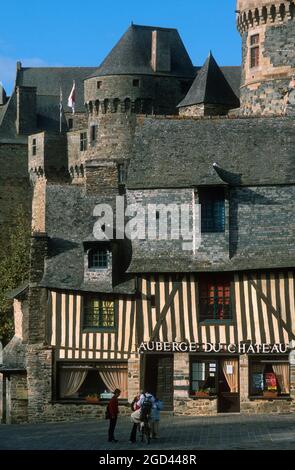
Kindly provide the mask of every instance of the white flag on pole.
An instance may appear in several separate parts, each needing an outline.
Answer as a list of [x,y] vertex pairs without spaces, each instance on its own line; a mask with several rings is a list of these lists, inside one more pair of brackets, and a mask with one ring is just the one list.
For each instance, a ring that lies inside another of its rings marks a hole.
[[73,114],[75,113],[76,95],[76,87],[75,82],[74,80],[72,89],[68,99],[68,108],[69,106],[72,110]]

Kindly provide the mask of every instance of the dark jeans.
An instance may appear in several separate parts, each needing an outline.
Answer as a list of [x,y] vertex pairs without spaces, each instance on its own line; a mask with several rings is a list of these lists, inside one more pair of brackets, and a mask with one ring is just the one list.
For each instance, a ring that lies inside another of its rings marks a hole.
[[116,439],[114,437],[114,433],[117,421],[117,417],[115,417],[110,419],[109,431],[108,433],[109,437],[109,441]]
[[130,441],[132,442],[136,442],[136,436],[138,425],[139,424],[134,424],[132,428],[132,430],[130,436]]

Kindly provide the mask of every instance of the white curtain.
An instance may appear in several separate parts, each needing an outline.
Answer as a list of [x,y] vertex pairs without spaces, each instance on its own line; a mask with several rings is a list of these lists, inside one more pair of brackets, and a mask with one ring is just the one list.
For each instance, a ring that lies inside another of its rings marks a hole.
[[60,375],[60,398],[64,398],[72,396],[78,391],[83,384],[85,380],[87,375],[87,371],[79,370],[80,371],[72,370],[61,370]]
[[226,360],[222,361],[222,369],[227,382],[230,389],[231,393],[238,393],[238,360]]
[[273,364],[272,367],[275,374],[281,390],[281,393],[286,394],[290,394],[289,373],[289,365],[287,364]]
[[107,370],[101,370],[99,373],[101,378],[106,386],[110,392],[114,392],[116,388],[117,389],[121,389],[121,393],[120,398],[127,399],[128,397],[128,376],[127,371],[125,368],[121,370],[116,367],[113,371],[110,366]]

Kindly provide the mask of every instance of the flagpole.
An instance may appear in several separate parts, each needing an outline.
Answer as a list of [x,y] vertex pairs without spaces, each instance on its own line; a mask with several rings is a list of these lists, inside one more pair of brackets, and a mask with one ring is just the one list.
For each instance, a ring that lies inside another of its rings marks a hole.
[[60,133],[62,133],[62,119],[63,103],[63,99],[62,88],[60,85]]

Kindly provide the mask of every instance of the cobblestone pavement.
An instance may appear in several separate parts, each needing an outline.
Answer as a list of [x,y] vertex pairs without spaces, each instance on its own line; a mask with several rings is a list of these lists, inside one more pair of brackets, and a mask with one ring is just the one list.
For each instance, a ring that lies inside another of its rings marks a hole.
[[129,436],[131,425],[129,418],[122,418],[118,421],[116,436],[119,442],[111,444],[106,441],[108,421],[69,423],[43,424],[33,425],[0,425],[0,450],[113,450],[145,449],[158,450],[231,450],[251,449],[295,450],[295,415],[254,415],[250,416],[236,415],[220,415],[213,417],[162,417],[160,432],[161,436],[157,441],[153,440],[150,446],[141,443],[129,444]]

